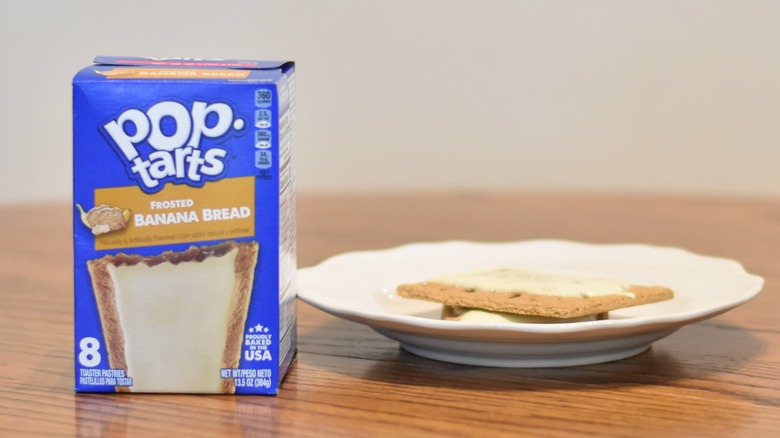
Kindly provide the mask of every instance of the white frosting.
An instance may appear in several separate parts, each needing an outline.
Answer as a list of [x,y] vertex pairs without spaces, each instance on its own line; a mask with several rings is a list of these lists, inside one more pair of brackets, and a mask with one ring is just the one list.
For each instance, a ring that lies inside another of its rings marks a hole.
[[235,280],[235,261],[237,249],[219,257],[209,257],[201,262],[182,262],[177,265],[167,262],[150,267],[142,263],[131,266],[108,267],[116,289],[116,299],[119,315],[125,338],[125,352],[128,368],[128,376],[133,378],[133,392],[141,392],[149,390],[169,392],[221,392],[220,372],[226,341],[228,324]]
[[443,276],[431,279],[430,281],[465,288],[472,288],[487,292],[525,292],[544,295],[585,297],[611,295],[618,294],[633,298],[634,294],[628,291],[629,286],[617,280],[606,278],[567,276],[522,269],[498,269],[493,270]]
[[457,319],[462,322],[477,322],[481,323],[492,322],[531,323],[565,323],[570,322],[593,321],[597,319],[596,315],[591,315],[574,318],[560,318],[539,316],[514,314],[498,312],[494,312],[476,309],[471,309],[463,312]]

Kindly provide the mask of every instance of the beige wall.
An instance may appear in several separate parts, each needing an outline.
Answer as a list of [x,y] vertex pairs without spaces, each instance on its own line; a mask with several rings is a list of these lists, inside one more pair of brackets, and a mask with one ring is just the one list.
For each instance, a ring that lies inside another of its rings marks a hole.
[[693,193],[780,196],[780,2],[772,1],[358,1],[64,1],[0,1],[0,83],[3,99],[0,110],[4,160],[0,160],[0,202],[69,200],[71,131],[70,79],[97,54],[193,57],[296,59],[299,73],[298,170],[300,191],[467,189],[495,188]]

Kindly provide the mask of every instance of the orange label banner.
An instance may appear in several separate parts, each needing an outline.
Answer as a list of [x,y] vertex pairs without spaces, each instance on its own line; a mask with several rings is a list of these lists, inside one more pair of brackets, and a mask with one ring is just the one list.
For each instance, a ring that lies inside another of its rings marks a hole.
[[134,186],[99,189],[95,190],[95,206],[106,205],[128,211],[125,229],[95,236],[95,250],[103,250],[246,237],[255,235],[255,208],[254,177],[229,178],[209,183],[200,188],[169,184],[160,191],[150,195]]

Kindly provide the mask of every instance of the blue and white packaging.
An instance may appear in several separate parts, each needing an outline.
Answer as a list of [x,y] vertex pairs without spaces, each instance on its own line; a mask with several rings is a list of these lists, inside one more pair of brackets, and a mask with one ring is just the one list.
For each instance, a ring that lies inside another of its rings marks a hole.
[[295,71],[294,62],[100,57],[75,75],[73,82],[73,115],[75,346],[75,390],[82,392],[122,392],[276,394],[296,352],[296,250],[294,145]]

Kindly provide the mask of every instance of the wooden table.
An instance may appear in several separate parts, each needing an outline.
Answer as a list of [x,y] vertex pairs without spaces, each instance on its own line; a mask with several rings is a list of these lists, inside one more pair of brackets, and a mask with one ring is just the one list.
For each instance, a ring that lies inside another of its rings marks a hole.
[[678,246],[700,253],[737,259],[750,271],[767,279],[763,293],[746,305],[715,318],[684,327],[640,355],[618,362],[559,369],[494,369],[443,363],[414,356],[367,327],[338,319],[299,302],[299,355],[278,397],[236,396],[73,394],[71,224],[68,204],[0,208],[0,436],[140,436],[144,438],[182,436],[354,436],[358,437],[467,436],[690,436],[747,437],[780,436],[780,201],[684,197],[656,197],[623,195],[488,193],[435,193],[385,195],[306,195],[299,198],[299,265],[305,268],[343,251],[383,248],[409,242],[460,239],[487,241],[559,238],[601,243],[638,242]]

